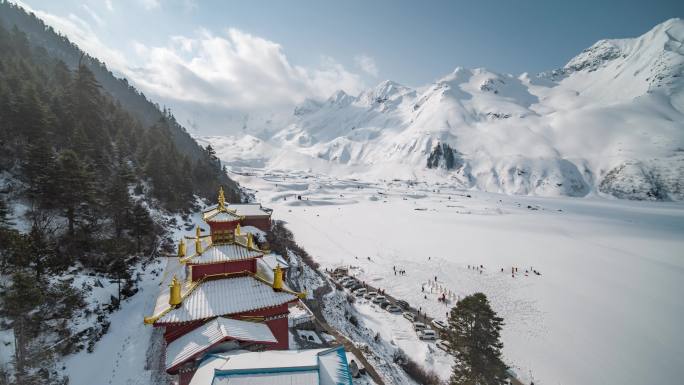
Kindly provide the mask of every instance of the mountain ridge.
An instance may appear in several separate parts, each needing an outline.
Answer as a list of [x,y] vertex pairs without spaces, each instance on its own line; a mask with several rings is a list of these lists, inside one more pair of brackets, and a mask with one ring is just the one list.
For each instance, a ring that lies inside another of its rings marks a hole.
[[[601,40],[569,60],[563,68],[535,75],[500,74],[484,68],[467,69],[460,67],[429,85],[413,89],[387,79],[354,97],[338,91],[325,102],[307,101],[296,108],[297,113],[279,130],[246,134],[267,142],[271,153],[260,161],[267,168],[288,167],[362,178],[385,179],[417,179],[440,183],[454,183],[464,188],[513,194],[586,196],[600,195],[631,199],[680,200],[684,199],[684,80],[684,21],[675,18],[663,22],[637,38]],[[434,158],[434,150],[444,144],[453,149],[461,167],[457,169],[431,168],[427,164],[447,164]],[[215,136],[211,141],[218,147],[218,154],[229,164],[239,157],[250,157],[237,149],[225,148]]]

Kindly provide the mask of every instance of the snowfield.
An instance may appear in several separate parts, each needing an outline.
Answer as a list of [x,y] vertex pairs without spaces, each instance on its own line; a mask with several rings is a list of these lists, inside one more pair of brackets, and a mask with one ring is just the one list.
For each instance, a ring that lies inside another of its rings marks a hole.
[[[506,323],[502,334],[505,358],[523,380],[534,380],[535,384],[677,383],[684,354],[684,340],[680,328],[684,314],[684,302],[680,297],[684,289],[684,205],[677,203],[655,203],[600,199],[524,197],[459,190],[445,185],[408,183],[404,181],[370,183],[307,173],[252,170],[234,176],[243,185],[255,190],[257,200],[274,209],[274,219],[285,220],[300,244],[325,268],[351,264],[359,278],[413,304],[437,319],[444,319],[449,307],[437,301],[436,287],[461,297],[482,290]],[[356,306],[366,324],[445,378],[449,375],[448,357],[428,343],[415,340],[402,316],[391,315],[362,303]],[[394,276],[394,267],[406,270],[405,276]],[[482,265],[484,269],[470,269],[467,265]],[[519,268],[513,278],[511,267]],[[542,275],[530,273],[532,268]]]

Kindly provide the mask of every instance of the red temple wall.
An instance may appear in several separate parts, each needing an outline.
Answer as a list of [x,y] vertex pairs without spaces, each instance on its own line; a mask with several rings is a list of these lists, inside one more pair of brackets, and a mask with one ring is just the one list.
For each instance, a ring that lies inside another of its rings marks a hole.
[[275,350],[285,350],[289,349],[288,321],[288,317],[286,317],[276,319],[267,321],[265,322],[277,340],[277,344],[268,348]]
[[236,228],[239,221],[231,221],[229,222],[208,222],[209,226],[210,226],[210,230],[212,233],[215,231],[231,230],[232,231]]
[[[167,343],[171,342],[202,325],[213,318],[206,320],[200,320],[184,323],[178,323],[163,325],[165,329],[164,337]],[[278,341],[277,345],[273,349],[282,349],[284,345],[286,350],[289,346],[289,341],[287,333],[288,329],[287,317],[266,322],[269,327]],[[240,319],[240,316],[255,316],[270,317],[289,313],[288,304],[283,304],[278,306],[231,315],[231,318]],[[281,337],[284,336],[284,341]],[[283,322],[276,322],[285,320]]]
[[270,217],[246,217],[241,221],[241,226],[252,226],[257,228],[263,231],[269,231],[271,226],[271,222]]
[[254,273],[257,271],[257,264],[256,259],[248,259],[246,260],[239,260],[221,263],[205,264],[188,264],[191,266],[192,276],[191,278],[193,282],[199,280],[208,275],[222,274],[227,273],[235,273],[247,271]]

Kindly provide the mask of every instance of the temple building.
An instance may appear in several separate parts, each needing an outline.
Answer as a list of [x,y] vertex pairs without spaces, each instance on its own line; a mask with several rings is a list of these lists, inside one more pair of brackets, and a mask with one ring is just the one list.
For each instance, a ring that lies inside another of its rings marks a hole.
[[[159,295],[152,315],[145,318],[144,323],[164,329],[166,370],[169,374],[178,375],[180,385],[188,385],[202,360],[212,354],[239,351],[289,350],[288,316],[290,307],[306,295],[289,289],[284,282],[284,274],[289,266],[282,257],[273,255],[259,248],[252,233],[243,232],[241,225],[246,217],[227,207],[221,188],[217,206],[204,213],[203,218],[209,228],[209,234],[203,235],[200,226],[196,227],[194,236],[181,238],[176,256],[168,261],[163,288]],[[270,228],[270,212],[268,218]]]
[[212,230],[212,235],[216,231],[218,235],[224,234],[229,237],[231,232],[239,223],[243,226],[252,226],[264,231],[269,231],[271,226],[271,215],[272,211],[261,206],[261,204],[255,203],[232,204],[226,205],[222,187],[219,192],[219,197],[218,204],[210,207],[203,212],[203,220],[211,226]]
[[345,351],[342,346],[328,349],[319,349],[284,351],[272,351],[256,352],[236,351],[212,355],[202,362],[189,385],[249,385],[276,385],[280,384],[325,385],[352,385],[352,380]]

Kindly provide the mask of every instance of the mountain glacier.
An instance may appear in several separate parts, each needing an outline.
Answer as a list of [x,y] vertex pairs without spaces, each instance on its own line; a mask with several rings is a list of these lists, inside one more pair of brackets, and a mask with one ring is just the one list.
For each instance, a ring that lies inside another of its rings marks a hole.
[[355,97],[339,91],[324,101],[307,100],[296,108],[289,119],[266,130],[253,130],[239,137],[206,137],[201,140],[212,144],[226,164],[237,167],[250,166],[271,169],[291,169],[368,179],[408,179],[455,185],[465,188],[510,194],[582,196],[597,194],[629,199],[664,200],[683,200],[684,194],[684,20],[670,19],[637,38],[601,40],[569,61],[563,68],[535,75],[525,73],[518,76],[497,73],[483,68],[459,68],[428,86],[412,88],[387,80]]

